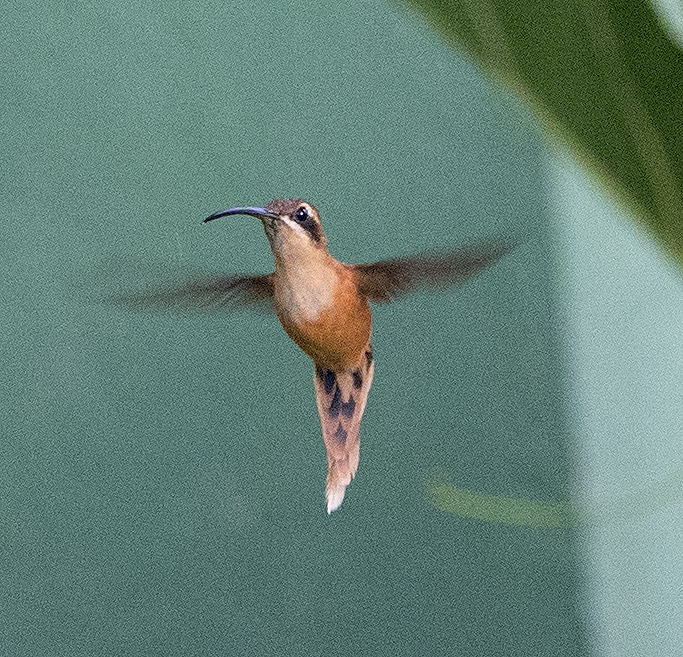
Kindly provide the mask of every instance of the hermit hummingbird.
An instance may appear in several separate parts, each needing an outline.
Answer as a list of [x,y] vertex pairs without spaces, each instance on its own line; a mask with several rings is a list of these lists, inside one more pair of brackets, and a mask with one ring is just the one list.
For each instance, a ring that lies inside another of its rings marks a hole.
[[340,507],[347,487],[355,475],[359,462],[359,430],[374,372],[373,350],[371,344],[372,320],[370,302],[385,303],[420,288],[445,287],[462,282],[495,262],[511,249],[509,245],[497,243],[438,253],[430,252],[368,264],[348,265],[330,255],[316,206],[301,199],[275,199],[263,207],[235,207],[209,215],[204,222],[232,215],[254,216],[262,222],[274,258],[275,272],[263,275],[223,275],[192,281],[178,287],[168,287],[122,299],[129,305],[179,306],[200,308],[217,304],[227,309],[265,303],[273,310],[289,337],[313,360],[315,393],[327,455],[326,501],[328,515]]

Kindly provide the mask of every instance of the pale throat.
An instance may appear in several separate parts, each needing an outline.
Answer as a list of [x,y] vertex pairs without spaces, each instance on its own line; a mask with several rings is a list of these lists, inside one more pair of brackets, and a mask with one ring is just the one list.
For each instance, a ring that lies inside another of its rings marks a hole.
[[280,239],[273,247],[276,268],[275,301],[285,315],[295,323],[315,321],[322,313],[333,305],[336,287],[339,282],[333,259],[325,249],[316,248],[307,237],[295,234],[284,240]]

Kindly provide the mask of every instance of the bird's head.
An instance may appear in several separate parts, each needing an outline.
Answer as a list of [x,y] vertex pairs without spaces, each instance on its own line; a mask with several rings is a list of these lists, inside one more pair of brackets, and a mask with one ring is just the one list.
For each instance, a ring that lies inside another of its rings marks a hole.
[[313,205],[301,199],[275,199],[263,207],[237,207],[215,213],[206,218],[205,222],[229,215],[246,215],[253,216],[261,220],[273,251],[277,255],[289,251],[304,251],[311,248],[326,249],[326,239],[323,232],[318,211]]

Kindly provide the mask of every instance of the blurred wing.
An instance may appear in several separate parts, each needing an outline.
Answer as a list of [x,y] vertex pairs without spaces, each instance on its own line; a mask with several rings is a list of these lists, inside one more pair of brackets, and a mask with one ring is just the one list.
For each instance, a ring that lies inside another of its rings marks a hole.
[[484,245],[448,252],[426,252],[410,257],[400,258],[369,264],[351,266],[356,272],[359,291],[372,302],[389,302],[419,288],[438,287],[443,288],[463,282],[494,263],[512,249],[511,245]]
[[134,310],[154,309],[159,310],[233,310],[248,307],[272,312],[273,285],[271,275],[261,275],[259,276],[214,276],[178,285],[169,285],[110,297],[109,302]]
[[332,371],[316,365],[314,379],[318,409],[321,421],[323,438],[326,448],[328,467],[326,487],[327,513],[331,513],[341,505],[345,494],[345,490],[355,475],[359,462],[360,442],[359,438],[360,426],[374,372],[371,347],[368,347],[362,361],[358,366],[341,373]]

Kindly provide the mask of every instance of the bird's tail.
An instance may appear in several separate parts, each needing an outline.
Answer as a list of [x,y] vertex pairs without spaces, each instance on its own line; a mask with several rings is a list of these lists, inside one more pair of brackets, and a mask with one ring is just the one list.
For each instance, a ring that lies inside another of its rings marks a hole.
[[360,442],[359,437],[360,423],[365,407],[374,372],[372,349],[368,345],[359,364],[342,372],[335,372],[316,364],[314,380],[318,408],[321,420],[323,437],[327,453],[328,471],[326,487],[327,510],[329,515],[340,506],[344,498],[346,488],[354,477],[358,467]]

